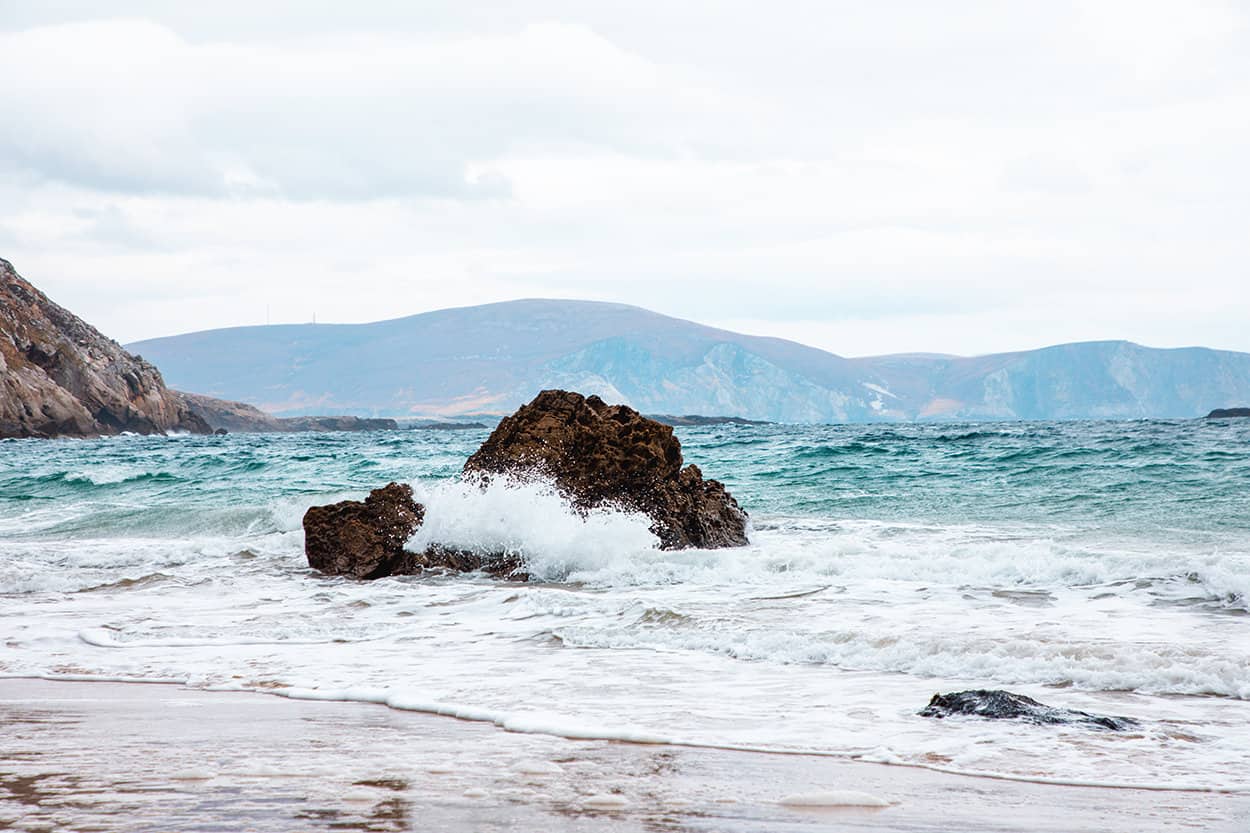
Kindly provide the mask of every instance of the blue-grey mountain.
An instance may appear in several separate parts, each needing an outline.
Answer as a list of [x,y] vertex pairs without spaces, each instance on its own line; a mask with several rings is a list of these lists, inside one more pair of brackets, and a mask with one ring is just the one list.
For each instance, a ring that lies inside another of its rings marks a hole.
[[1090,342],[970,358],[927,354],[847,358],[787,340],[743,335],[621,304],[560,300],[524,300],[432,312],[370,324],[258,326],[212,330],[139,342],[128,346],[159,365],[172,387],[253,404],[278,415],[343,414],[397,417],[508,413],[544,388],[566,388],[628,405],[647,413],[714,414],[784,422],[1199,417],[1212,409],[1250,402],[1250,354],[1198,348],[1154,349],[1123,341]]

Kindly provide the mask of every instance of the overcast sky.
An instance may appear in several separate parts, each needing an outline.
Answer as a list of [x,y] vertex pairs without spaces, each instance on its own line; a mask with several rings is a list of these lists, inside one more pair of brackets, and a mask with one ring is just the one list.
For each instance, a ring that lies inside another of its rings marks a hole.
[[830,2],[703,0],[400,2],[77,2],[0,0],[0,255],[57,300],[120,341],[264,321],[375,321],[444,307],[536,296],[615,300],[732,329],[794,338],[847,356],[921,350],[971,354],[1090,339],[1125,338],[1156,346],[1200,345],[1250,350],[1250,2]]

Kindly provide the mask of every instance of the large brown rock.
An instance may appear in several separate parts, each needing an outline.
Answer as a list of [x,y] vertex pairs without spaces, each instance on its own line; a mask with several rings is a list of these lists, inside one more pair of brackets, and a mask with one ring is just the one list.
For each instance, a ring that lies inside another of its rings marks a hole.
[[[563,391],[546,391],[503,421],[463,468],[470,477],[540,475],[553,481],[577,509],[584,511],[608,505],[645,513],[653,520],[652,529],[666,549],[745,546],[747,515],[719,481],[705,480],[696,465],[683,466],[680,444],[668,426],[647,418],[627,406],[607,406],[601,399]],[[480,553],[457,548],[453,542],[410,553],[404,546],[424,520],[424,508],[414,500],[410,486],[393,483],[372,492],[366,499],[310,508],[303,519],[309,565],[325,573],[367,579],[437,570],[460,572],[481,571],[516,580],[528,579],[522,560],[514,553]]]
[[574,392],[548,389],[502,422],[464,467],[466,474],[528,476],[531,472],[552,480],[578,510],[586,510],[609,505],[644,513],[653,520],[652,529],[665,549],[730,547],[746,545],[746,514],[718,480],[705,480],[697,465],[683,466],[681,447],[670,426],[647,418],[625,405],[608,405],[596,396],[586,397]]
[[176,431],[209,434],[209,426],[193,412],[180,394],[167,389],[158,370],[54,302],[15,272],[10,263],[0,258],[0,437],[92,436],[128,432],[148,434]]

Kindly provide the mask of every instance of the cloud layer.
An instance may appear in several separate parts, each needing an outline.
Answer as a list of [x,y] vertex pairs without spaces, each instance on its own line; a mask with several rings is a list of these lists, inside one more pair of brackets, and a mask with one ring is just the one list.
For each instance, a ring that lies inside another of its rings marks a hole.
[[343,13],[338,4],[227,4],[209,13],[157,3],[120,4],[106,20],[92,3],[48,2],[0,19],[0,219],[0,254],[61,301],[122,340],[269,320],[372,320],[447,306],[538,295],[620,300],[699,320],[805,340],[844,354],[915,350],[982,352],[1086,338],[1130,338],[1161,346],[1192,343],[1250,351],[1247,217],[1250,209],[1250,26],[1239,6],[1211,2],[962,4],[776,3],[634,3],[365,4]]

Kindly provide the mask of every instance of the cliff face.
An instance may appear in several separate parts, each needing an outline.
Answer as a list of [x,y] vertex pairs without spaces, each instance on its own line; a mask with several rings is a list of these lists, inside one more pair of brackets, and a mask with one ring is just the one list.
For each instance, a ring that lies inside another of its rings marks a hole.
[[150,434],[169,431],[210,432],[206,422],[194,414],[180,395],[166,388],[157,367],[130,353],[76,316],[56,304],[15,272],[10,263],[0,258],[0,437],[92,436],[127,432]]

